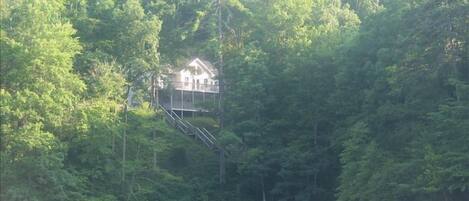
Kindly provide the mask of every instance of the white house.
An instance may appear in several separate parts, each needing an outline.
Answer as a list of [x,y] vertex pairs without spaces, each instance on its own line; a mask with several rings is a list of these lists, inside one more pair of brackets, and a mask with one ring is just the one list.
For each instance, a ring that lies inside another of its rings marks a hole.
[[218,88],[217,71],[210,62],[196,58],[178,71],[174,72],[171,77],[171,82],[173,86],[176,90],[183,90],[190,91],[207,92],[218,93]]
[[215,103],[217,102],[219,90],[217,77],[218,75],[217,69],[209,62],[198,58],[196,58],[176,70],[172,69],[164,78],[168,82],[164,84],[160,84],[160,86],[164,86],[162,92],[167,94],[161,94],[160,99],[160,104],[164,106],[167,109],[179,112],[182,116],[188,112],[192,114],[195,112],[207,111],[200,106],[209,103]]

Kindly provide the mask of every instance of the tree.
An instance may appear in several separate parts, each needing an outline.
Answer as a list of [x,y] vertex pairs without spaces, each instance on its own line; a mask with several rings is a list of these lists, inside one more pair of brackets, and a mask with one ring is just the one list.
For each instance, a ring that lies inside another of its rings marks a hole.
[[[353,47],[352,61],[342,73],[349,76],[343,89],[348,89],[353,94],[361,94],[365,97],[356,99],[359,106],[351,106],[359,109],[347,109],[356,112],[349,120],[348,125],[362,125],[361,137],[357,138],[352,129],[345,135],[349,137],[344,146],[345,150],[342,156],[343,168],[339,190],[339,200],[432,200],[466,200],[468,195],[465,187],[454,190],[451,186],[466,186],[459,182],[445,180],[454,177],[451,173],[445,174],[451,169],[462,174],[457,167],[465,164],[457,159],[465,151],[444,146],[455,143],[467,140],[458,133],[459,127],[453,118],[443,114],[454,113],[457,122],[465,122],[467,117],[456,115],[457,111],[465,111],[465,104],[457,100],[467,82],[464,58],[468,51],[463,46],[467,30],[462,29],[461,12],[468,5],[461,1],[448,2],[431,0],[418,2],[395,2],[389,5],[388,10],[378,14],[375,19],[371,19],[364,27],[362,35]],[[440,129],[439,124],[451,125],[453,121],[453,128]],[[381,24],[389,25],[385,29],[378,28]],[[345,90],[338,93],[349,94]],[[439,33],[433,30],[438,26]]]
[[72,71],[73,58],[81,49],[77,39],[72,36],[75,32],[71,25],[62,18],[64,7],[61,1],[23,1],[17,2],[9,1],[5,4],[12,7],[6,7],[8,16],[1,19],[1,39],[0,44],[2,54],[1,64],[2,84],[1,88],[2,110],[2,132],[1,155],[2,166],[1,179],[2,185],[1,198],[7,200],[22,200],[26,199],[47,200],[66,200],[83,199],[80,178],[63,168],[65,141],[71,137],[64,131],[75,126],[71,121],[71,116],[76,104],[85,88],[83,81]]

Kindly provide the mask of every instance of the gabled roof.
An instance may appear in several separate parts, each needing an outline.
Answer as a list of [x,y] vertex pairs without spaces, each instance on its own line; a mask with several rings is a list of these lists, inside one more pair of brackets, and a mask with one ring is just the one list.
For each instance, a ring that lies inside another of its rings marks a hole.
[[213,65],[209,62],[204,60],[198,59],[200,58],[196,58],[190,62],[187,66],[199,66],[203,68],[206,71],[212,75],[210,76],[214,76],[218,75],[217,69],[213,67]]

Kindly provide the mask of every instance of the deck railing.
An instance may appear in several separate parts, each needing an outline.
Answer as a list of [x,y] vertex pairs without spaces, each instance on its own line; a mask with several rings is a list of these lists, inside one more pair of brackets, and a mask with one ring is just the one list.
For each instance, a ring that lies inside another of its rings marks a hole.
[[192,82],[181,82],[171,81],[170,84],[173,88],[177,90],[196,91],[202,92],[217,93],[219,92],[219,89],[218,84],[204,84]]
[[210,108],[212,108],[218,103],[219,93],[207,93],[196,91],[191,91],[177,90],[173,89],[171,90],[161,91],[158,97],[159,101],[161,105],[169,110],[188,111],[206,111]]

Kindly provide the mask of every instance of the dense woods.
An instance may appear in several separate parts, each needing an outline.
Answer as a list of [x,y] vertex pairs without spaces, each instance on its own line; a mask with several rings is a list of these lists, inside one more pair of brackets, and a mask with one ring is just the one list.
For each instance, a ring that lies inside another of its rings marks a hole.
[[[77,200],[110,201],[150,200],[171,201],[469,201],[469,2],[465,0],[97,0],[2,0],[0,4],[0,68],[1,84],[0,201],[58,201]],[[229,155],[226,166],[226,183],[218,184],[217,155],[182,135],[165,123],[163,113],[152,106],[153,98],[149,90],[151,80],[169,66],[177,67],[195,55],[213,62],[221,70],[223,93],[220,107],[215,107],[214,116],[223,118],[195,118],[189,121],[207,127],[215,134]],[[131,90],[136,104],[127,100]]]

